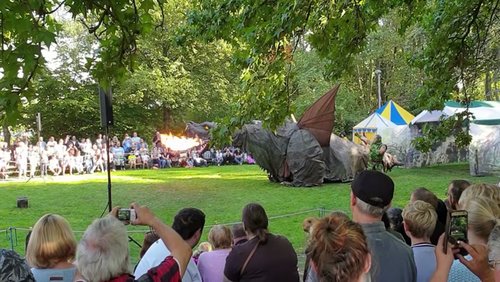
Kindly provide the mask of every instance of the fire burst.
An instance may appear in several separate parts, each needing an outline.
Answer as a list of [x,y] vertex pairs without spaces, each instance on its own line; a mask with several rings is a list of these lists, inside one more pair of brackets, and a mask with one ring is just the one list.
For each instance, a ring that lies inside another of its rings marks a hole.
[[161,134],[161,141],[163,145],[167,148],[169,148],[174,151],[185,151],[197,146],[198,146],[202,143],[201,142],[199,138],[191,138],[183,136],[175,136],[169,133],[170,134]]

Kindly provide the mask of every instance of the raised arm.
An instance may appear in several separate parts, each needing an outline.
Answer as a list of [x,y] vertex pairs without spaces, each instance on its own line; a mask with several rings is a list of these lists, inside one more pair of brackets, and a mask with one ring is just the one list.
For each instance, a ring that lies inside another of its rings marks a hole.
[[181,276],[183,276],[186,270],[188,264],[191,257],[192,251],[190,246],[182,239],[178,233],[169,226],[165,224],[152,213],[147,207],[143,206],[133,203],[132,207],[136,211],[137,219],[131,223],[137,225],[147,225],[153,228],[157,234],[170,251],[172,255],[179,263],[180,268],[181,272]]

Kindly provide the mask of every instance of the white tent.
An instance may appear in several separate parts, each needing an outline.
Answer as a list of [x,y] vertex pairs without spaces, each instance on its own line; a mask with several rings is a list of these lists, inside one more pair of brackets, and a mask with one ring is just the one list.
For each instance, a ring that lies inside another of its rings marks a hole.
[[[500,102],[494,101],[472,101],[469,106],[469,110],[473,115],[473,123],[479,124],[492,125],[496,125],[500,124]],[[443,111],[447,115],[451,116],[455,114],[460,113],[466,110],[466,106],[463,104],[455,102],[446,102]]]
[[361,140],[355,134],[364,135],[369,140],[373,139],[375,135],[380,135],[382,138],[382,142],[387,145],[391,153],[400,156],[405,156],[408,149],[411,145],[411,133],[408,125],[399,125],[383,117],[379,113],[375,112],[355,126],[353,128],[353,142],[360,144]]
[[[470,175],[477,176],[491,174],[500,174],[500,102],[494,101],[474,101],[469,104],[469,111],[474,116],[470,125],[470,132],[472,140],[469,146],[469,155]],[[466,105],[455,102],[446,102],[445,107],[443,111],[449,115],[453,115],[462,112],[466,110]]]
[[425,110],[424,110],[413,119],[410,123],[411,124],[415,124],[433,122],[439,122],[442,118],[446,118],[448,115],[442,111],[436,110],[431,111]]

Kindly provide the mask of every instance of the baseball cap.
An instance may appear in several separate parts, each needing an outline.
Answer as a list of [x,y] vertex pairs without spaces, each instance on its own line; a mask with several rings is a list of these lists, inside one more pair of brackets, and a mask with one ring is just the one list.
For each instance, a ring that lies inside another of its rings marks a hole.
[[361,200],[373,206],[383,208],[390,204],[392,200],[394,192],[394,183],[390,177],[383,173],[378,171],[372,170],[365,170],[360,173],[356,176],[354,180],[351,184],[351,188],[354,195]]
[[0,281],[35,281],[35,280],[30,268],[24,259],[23,259],[15,252],[11,250],[4,249],[0,249]]

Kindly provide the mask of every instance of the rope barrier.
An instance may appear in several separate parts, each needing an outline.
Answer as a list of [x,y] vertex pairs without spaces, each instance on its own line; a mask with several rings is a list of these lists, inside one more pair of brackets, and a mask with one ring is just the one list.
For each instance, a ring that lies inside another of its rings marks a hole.
[[[14,250],[14,247],[18,246],[18,235],[17,231],[26,232],[30,232],[33,228],[19,227],[15,227],[11,226],[6,229],[1,229],[0,232],[1,233],[5,232],[6,239],[9,243],[11,249]],[[290,213],[271,216],[267,219],[272,220],[277,220],[305,214],[309,214],[313,213],[318,212],[318,216],[321,217],[325,215],[329,211],[322,207],[318,208],[306,210],[302,210]],[[139,229],[137,230],[127,230],[127,234],[142,234],[146,233],[150,231],[150,229]],[[236,221],[238,222],[221,223],[221,225],[232,225],[241,223],[241,221]],[[86,231],[74,230],[73,229],[73,233],[78,234],[82,234]],[[206,230],[216,225],[214,224],[205,226]]]

